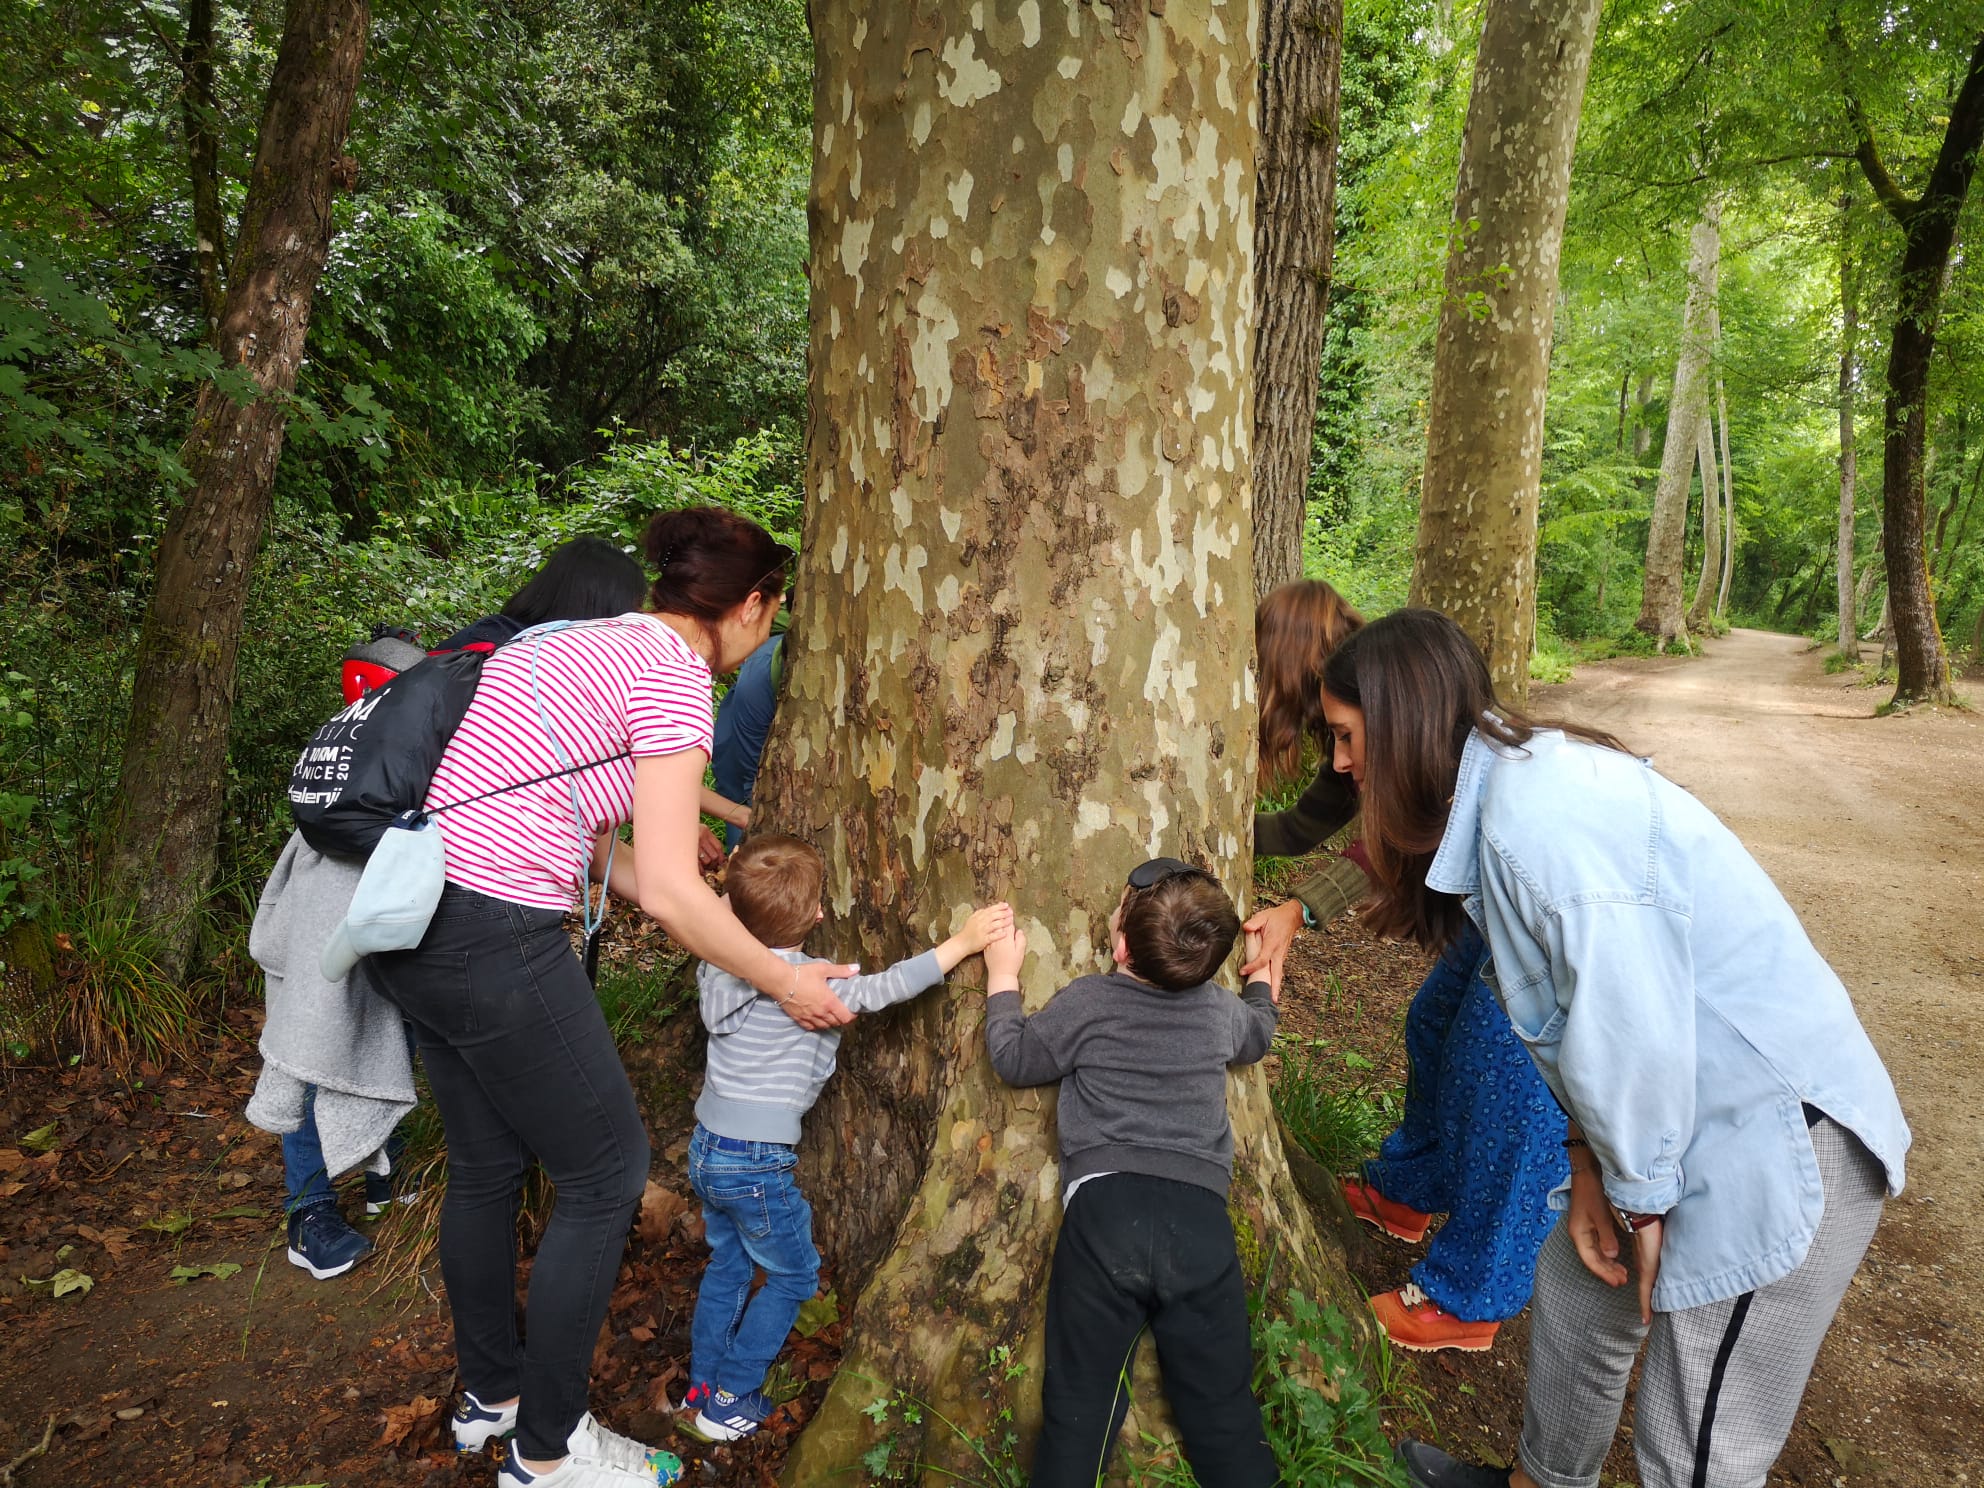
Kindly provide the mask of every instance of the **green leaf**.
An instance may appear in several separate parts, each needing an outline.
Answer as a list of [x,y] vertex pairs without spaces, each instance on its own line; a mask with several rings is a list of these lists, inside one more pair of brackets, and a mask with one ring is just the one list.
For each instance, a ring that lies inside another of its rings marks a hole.
[[214,1220],[245,1219],[259,1219],[267,1217],[268,1212],[266,1209],[249,1205],[237,1205],[208,1216]]
[[183,1284],[202,1277],[210,1276],[217,1280],[224,1280],[239,1272],[243,1268],[237,1263],[224,1261],[191,1266],[176,1266],[171,1269],[168,1279],[176,1284]]
[[808,1299],[799,1309],[795,1327],[802,1338],[811,1338],[841,1318],[836,1293],[830,1291],[824,1295]]
[[38,1152],[45,1153],[52,1151],[57,1146],[59,1134],[59,1122],[52,1122],[19,1138],[19,1146]]
[[194,1224],[194,1216],[189,1213],[172,1213],[157,1219],[146,1221],[140,1228],[175,1237],[182,1235]]
[[88,1293],[94,1286],[94,1279],[87,1274],[74,1269],[64,1268],[50,1277],[38,1279],[22,1276],[22,1282],[31,1287],[49,1286],[53,1297],[58,1298],[74,1293]]

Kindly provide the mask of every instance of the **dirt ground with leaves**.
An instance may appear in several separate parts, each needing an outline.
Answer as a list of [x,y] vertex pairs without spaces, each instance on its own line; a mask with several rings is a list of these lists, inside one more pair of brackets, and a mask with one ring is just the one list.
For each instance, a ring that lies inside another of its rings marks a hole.
[[[13,1070],[0,1076],[0,1488],[115,1482],[150,1488],[491,1484],[493,1464],[446,1451],[444,1412],[455,1382],[437,1275],[412,1263],[431,1239],[432,1207],[413,1206],[380,1223],[381,1253],[344,1279],[316,1283],[283,1258],[280,1149],[240,1117],[258,1065],[252,999],[239,988],[226,1024],[196,1061],[117,1076],[96,1068]],[[1725,816],[1770,870],[1843,975],[1892,1070],[1917,1136],[1908,1192],[1892,1206],[1830,1338],[1774,1485],[1905,1488],[1984,1482],[1975,1422],[1983,1417],[1984,1133],[1970,1094],[1984,1026],[1984,725],[1974,713],[1873,719],[1882,693],[1824,673],[1796,639],[1737,632],[1698,661],[1607,662],[1533,702],[1612,726]],[[693,1061],[685,1019],[632,1042],[629,1061],[656,1135],[656,1164],[595,1359],[594,1406],[616,1428],[673,1446],[691,1463],[690,1483],[770,1483],[835,1364],[840,1328],[825,1311],[790,1353],[795,1397],[759,1440],[710,1450],[672,1433],[666,1402],[678,1392],[702,1250],[684,1164]],[[1371,1082],[1402,1080],[1401,1018],[1426,964],[1412,949],[1374,942],[1353,923],[1299,942],[1284,1008],[1288,1031],[1369,1062]],[[1388,1413],[1392,1428],[1430,1434],[1471,1455],[1507,1458],[1520,1426],[1524,1321],[1517,1319],[1487,1355],[1416,1357],[1404,1372],[1409,1400]],[[1418,1249],[1366,1238],[1352,1265],[1372,1291],[1401,1284]],[[1608,1465],[1607,1483],[1636,1483],[1627,1435]],[[619,949],[648,957],[654,949],[635,931]]]

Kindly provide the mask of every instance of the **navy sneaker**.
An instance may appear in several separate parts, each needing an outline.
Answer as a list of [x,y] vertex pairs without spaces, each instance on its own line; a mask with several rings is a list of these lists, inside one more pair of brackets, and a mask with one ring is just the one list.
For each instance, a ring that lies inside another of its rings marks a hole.
[[388,1174],[380,1174],[367,1170],[364,1175],[365,1201],[365,1212],[368,1217],[377,1217],[394,1203],[411,1204],[419,1195],[417,1189],[403,1189],[401,1185],[406,1170],[396,1164]]
[[1397,1447],[1397,1458],[1413,1488],[1507,1488],[1513,1472],[1506,1468],[1490,1468],[1462,1462],[1437,1448],[1411,1439],[1405,1439]]
[[306,1206],[289,1215],[287,1257],[290,1263],[308,1271],[314,1279],[323,1280],[342,1275],[373,1251],[373,1242],[352,1228],[345,1220],[333,1201]]
[[483,1452],[491,1441],[507,1438],[515,1433],[518,1408],[516,1402],[501,1408],[486,1407],[470,1392],[464,1391],[451,1416],[451,1424],[456,1450],[461,1453]]
[[740,1440],[754,1434],[777,1406],[759,1389],[738,1396],[718,1388],[712,1391],[708,1400],[698,1411],[694,1424],[696,1430],[708,1440],[720,1442]]
[[681,1415],[694,1414],[710,1403],[713,1388],[706,1382],[698,1382],[688,1387],[675,1413]]

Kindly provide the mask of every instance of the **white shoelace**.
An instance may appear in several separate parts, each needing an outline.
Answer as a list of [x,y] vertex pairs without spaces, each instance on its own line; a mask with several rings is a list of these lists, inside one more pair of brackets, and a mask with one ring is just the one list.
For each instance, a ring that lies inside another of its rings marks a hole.
[[[654,1449],[632,1438],[613,1431],[588,1412],[574,1431],[571,1444],[576,1455],[588,1456],[608,1466],[643,1474],[652,1482],[656,1473],[648,1460]],[[588,1449],[581,1453],[578,1448],[582,1439]]]
[[1408,1309],[1415,1309],[1423,1305],[1433,1305],[1437,1311],[1437,1304],[1432,1304],[1430,1299],[1417,1284],[1407,1283],[1399,1292],[1401,1304]]

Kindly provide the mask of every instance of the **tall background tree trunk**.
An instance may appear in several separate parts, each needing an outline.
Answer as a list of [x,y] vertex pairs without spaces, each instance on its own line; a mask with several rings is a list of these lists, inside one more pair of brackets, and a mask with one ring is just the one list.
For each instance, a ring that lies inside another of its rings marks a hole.
[[1664,646],[1672,640],[1687,644],[1683,568],[1690,476],[1699,456],[1699,425],[1706,413],[1708,385],[1704,372],[1710,360],[1719,260],[1719,204],[1712,201],[1700,222],[1693,228],[1681,341],[1668,411],[1666,436],[1649,529],[1642,608],[1635,625]]
[[[1733,566],[1737,535],[1733,490],[1733,469],[1731,465],[1727,399],[1722,378],[1718,375],[1716,385],[1717,422],[1720,440],[1723,522],[1722,562],[1714,614],[1719,618],[1725,614],[1733,577]],[[1719,315],[1716,333],[1719,341]]]
[[1882,160],[1866,117],[1849,87],[1848,112],[1858,137],[1857,156],[1876,196],[1904,230],[1905,242],[1897,279],[1897,320],[1890,341],[1883,415],[1883,529],[1888,579],[1887,608],[1898,667],[1895,703],[1955,701],[1948,660],[1941,638],[1927,565],[1925,452],[1929,379],[1943,288],[1958,224],[1984,141],[1984,36],[1979,37],[1963,82],[1949,109],[1944,137],[1923,194],[1908,199]]
[[[874,966],[931,944],[974,903],[1008,896],[1031,943],[1023,984],[1029,1007],[1101,961],[1108,917],[1127,869],[1155,852],[1203,860],[1242,902],[1248,892],[1257,723],[1252,680],[1251,362],[1256,19],[1252,5],[1115,8],[1060,0],[970,25],[964,9],[816,4],[807,514],[783,697],[755,802],[760,821],[813,839],[829,857],[825,946]],[[967,967],[948,988],[849,1033],[838,1075],[809,1119],[801,1166],[849,1322],[842,1369],[789,1460],[788,1484],[842,1483],[878,1434],[861,1407],[900,1387],[975,1434],[990,1426],[989,1353],[1004,1345],[1029,1371],[1014,1387],[1021,1432],[1037,1429],[1041,1302],[1059,1211],[1052,1091],[1008,1091],[985,1060],[979,972]],[[1339,1253],[1318,1233],[1290,1175],[1259,1067],[1231,1079],[1242,1252],[1273,1248],[1313,1286],[1343,1285]],[[933,1424],[918,1459],[959,1470],[961,1443]]]
[[1708,630],[1713,617],[1715,591],[1721,563],[1721,546],[1719,512],[1721,497],[1713,424],[1706,409],[1699,425],[1698,456],[1702,489],[1703,552],[1695,593],[1686,618],[1690,630]]
[[208,339],[216,341],[225,306],[226,231],[220,196],[219,161],[220,122],[215,95],[214,34],[214,0],[189,0],[182,56],[181,113],[189,170],[195,234],[195,255],[202,306]]
[[223,362],[252,378],[258,394],[243,404],[211,382],[200,390],[181,457],[191,484],[161,537],[151,600],[141,634],[115,814],[103,859],[105,888],[136,905],[142,923],[158,937],[168,960],[183,963],[192,948],[197,912],[215,869],[238,645],[248,584],[268,508],[316,288],[333,234],[333,195],[352,181],[356,166],[343,151],[369,25],[367,0],[291,0],[268,93],[216,340]]
[[1499,692],[1513,701],[1525,698],[1535,627],[1535,545],[1548,363],[1574,147],[1599,10],[1598,0],[1541,5],[1528,0],[1487,0],[1462,148],[1435,356],[1411,602],[1446,611],[1484,648]]
[[1262,0],[1259,150],[1255,237],[1256,338],[1254,352],[1254,573],[1257,596],[1301,577],[1307,494],[1333,258],[1342,32],[1342,0]]

